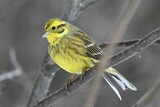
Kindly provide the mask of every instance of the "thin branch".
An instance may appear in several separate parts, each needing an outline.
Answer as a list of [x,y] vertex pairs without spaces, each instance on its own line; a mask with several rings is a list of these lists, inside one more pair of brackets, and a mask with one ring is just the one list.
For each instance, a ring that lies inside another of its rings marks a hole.
[[[37,78],[37,79],[33,88],[32,93],[29,99],[29,101],[27,105],[27,107],[32,107],[38,104],[36,103],[40,101],[38,100],[41,100],[45,98],[46,98],[50,84],[51,84],[51,80],[54,78],[54,74],[59,70],[59,68],[55,63],[54,65],[50,58],[48,54],[47,53],[42,63],[41,69],[38,77]],[[82,11],[80,11],[81,9],[80,4],[81,6],[81,0],[68,0],[65,10],[64,14],[62,19],[72,23],[74,22]],[[88,6],[84,7],[87,8],[87,7]]]
[[[131,107],[147,107],[148,105],[148,107],[152,105],[153,106],[154,106],[153,103],[156,99],[157,101],[157,96],[159,96],[159,94],[158,94],[160,91],[160,80],[159,83],[150,90],[139,100]],[[158,98],[159,100],[159,97]]]
[[41,71],[40,71],[36,81],[33,88],[31,95],[29,99],[29,101],[27,105],[27,107],[32,107],[36,105],[40,100],[45,98],[46,97],[47,97],[49,86],[50,88],[50,84],[55,75],[55,74],[59,69],[59,67],[55,64],[53,63],[48,54],[47,53],[42,63],[41,67]]
[[22,69],[16,57],[16,54],[14,49],[12,48],[11,47],[9,51],[10,59],[14,67],[14,70],[10,71],[6,73],[1,74],[0,77],[0,81],[6,80],[7,79],[11,79],[15,77],[20,76],[22,73]]
[[[116,48],[126,48],[134,44],[140,40],[138,39],[134,40],[131,40],[123,41],[115,43],[112,43],[114,44]],[[104,43],[98,46],[102,47],[100,48],[103,49],[108,47],[112,44],[111,43]],[[160,40],[157,40],[156,42],[151,45],[158,45],[159,47],[160,43]]]
[[101,1],[99,0],[85,0],[81,3],[80,7],[80,11],[82,11],[91,5],[98,1]]
[[76,20],[80,13],[80,10],[81,0],[68,0],[68,5],[67,3],[66,8],[63,16],[62,19],[72,23]]
[[[149,46],[159,39],[160,39],[160,27],[154,30],[150,33],[145,36],[136,43],[125,50],[114,55],[110,58],[107,66],[109,67],[110,66],[114,66],[132,57],[141,52]],[[73,81],[73,83],[68,87],[69,91],[65,91],[67,90],[64,88],[59,89],[59,90],[52,94],[42,101],[38,103],[38,107],[43,107],[50,106],[55,104],[59,101],[60,101],[68,96],[72,94],[83,85],[87,83],[89,81],[94,77],[95,77],[96,72],[95,70],[97,66],[93,67],[93,68],[88,71],[90,72],[86,72],[86,76],[84,78],[82,82],[80,77],[79,77]]]

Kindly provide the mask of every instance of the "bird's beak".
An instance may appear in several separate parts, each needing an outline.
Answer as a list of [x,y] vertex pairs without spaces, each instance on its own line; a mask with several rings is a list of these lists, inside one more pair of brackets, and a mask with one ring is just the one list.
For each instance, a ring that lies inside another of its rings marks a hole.
[[42,37],[44,38],[48,38],[47,37],[49,34],[49,32],[45,32]]

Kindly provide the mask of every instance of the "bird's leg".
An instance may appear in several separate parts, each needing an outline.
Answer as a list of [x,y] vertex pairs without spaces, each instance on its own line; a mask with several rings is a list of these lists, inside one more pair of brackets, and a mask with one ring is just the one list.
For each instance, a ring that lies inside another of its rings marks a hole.
[[86,74],[86,73],[89,69],[90,68],[85,68],[82,73],[81,76],[81,81],[83,81],[84,77]]
[[82,71],[84,72],[80,75],[81,77],[81,81],[83,81],[85,74],[86,76],[86,71]]
[[70,86],[71,84],[77,75],[75,74],[74,74],[70,76],[66,82],[65,85],[66,90],[69,91],[68,88],[69,84]]

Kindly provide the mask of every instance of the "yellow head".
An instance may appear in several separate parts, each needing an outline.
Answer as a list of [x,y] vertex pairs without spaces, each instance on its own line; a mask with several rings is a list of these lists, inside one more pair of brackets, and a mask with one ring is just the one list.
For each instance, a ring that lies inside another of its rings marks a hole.
[[45,33],[42,37],[48,38],[47,39],[49,43],[54,45],[55,44],[59,43],[59,42],[63,37],[67,35],[69,29],[68,28],[68,23],[64,21],[57,18],[53,19],[49,19],[46,23],[44,28],[45,32]]

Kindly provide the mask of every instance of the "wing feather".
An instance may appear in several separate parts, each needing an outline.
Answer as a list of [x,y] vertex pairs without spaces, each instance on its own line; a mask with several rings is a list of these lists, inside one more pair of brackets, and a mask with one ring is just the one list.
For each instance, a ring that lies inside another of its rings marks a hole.
[[93,39],[92,39],[85,33],[79,30],[76,35],[78,37],[83,41],[86,47],[87,51],[87,55],[95,59],[98,59],[102,53],[102,51],[100,47],[95,43]]

